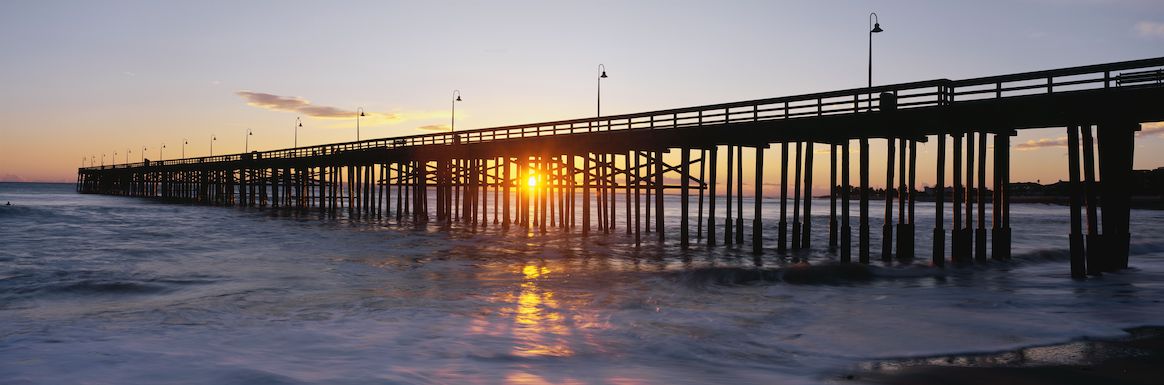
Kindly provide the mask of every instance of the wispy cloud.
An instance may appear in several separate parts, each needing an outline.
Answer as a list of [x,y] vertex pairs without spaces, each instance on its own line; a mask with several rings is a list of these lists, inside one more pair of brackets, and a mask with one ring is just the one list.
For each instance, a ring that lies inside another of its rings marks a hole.
[[[238,91],[234,93],[243,98],[249,106],[275,111],[291,112],[318,119],[324,119],[347,120],[354,119],[357,113],[355,109],[347,109],[329,106],[317,105],[304,98],[293,96],[285,96],[253,91]],[[399,123],[407,120],[426,119],[447,116],[447,113],[416,112],[412,113],[394,113],[367,111],[361,121],[368,126]]]
[[25,182],[25,179],[15,174],[3,174],[5,175],[0,175],[0,182]]
[[431,125],[427,125],[418,127],[417,128],[421,130],[434,131],[449,131],[451,126],[444,124],[435,124]]
[[1141,125],[1141,130],[1136,134],[1139,136],[1144,136],[1157,135],[1164,136],[1164,122],[1155,122],[1151,123],[1146,123]]
[[1029,140],[1023,143],[1016,145],[1015,148],[1021,151],[1026,150],[1033,150],[1041,148],[1056,147],[1067,147],[1067,139],[1066,135],[1061,137],[1053,138],[1043,138],[1035,140]]
[[1164,38],[1164,22],[1146,21],[1137,22],[1134,28],[1139,35],[1143,37],[1156,38]]

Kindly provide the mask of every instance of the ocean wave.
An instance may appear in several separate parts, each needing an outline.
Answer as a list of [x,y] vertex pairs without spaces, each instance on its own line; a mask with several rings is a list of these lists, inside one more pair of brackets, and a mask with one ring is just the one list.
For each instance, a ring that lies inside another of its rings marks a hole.
[[736,285],[763,282],[781,282],[793,284],[812,285],[831,285],[870,281],[877,275],[873,272],[876,268],[866,265],[854,264],[829,263],[817,265],[812,265],[805,263],[798,263],[786,267],[770,269],[735,267],[717,267],[699,268],[673,273],[677,281],[691,286],[716,285]]
[[209,284],[217,281],[216,278],[204,276],[179,278],[142,276],[142,274],[114,274],[89,271],[41,271],[17,273],[0,278],[0,294],[11,299],[66,295],[75,296],[106,295],[139,295],[162,294],[179,290],[184,286]]

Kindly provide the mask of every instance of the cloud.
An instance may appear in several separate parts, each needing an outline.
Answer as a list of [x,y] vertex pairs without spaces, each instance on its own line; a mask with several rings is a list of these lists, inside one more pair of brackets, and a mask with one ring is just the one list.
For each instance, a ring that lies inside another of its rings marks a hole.
[[[354,119],[357,113],[355,109],[346,109],[329,106],[316,105],[304,98],[249,91],[238,91],[234,93],[243,98],[249,106],[275,111],[290,112],[305,115],[312,118],[320,119],[347,120]],[[407,120],[422,119],[447,116],[447,113],[427,113],[423,112],[411,113],[390,113],[365,111],[365,116],[360,119],[362,123],[369,126],[400,123]],[[346,125],[339,125],[335,127],[346,127]]]
[[1137,132],[1137,136],[1142,136],[1159,135],[1164,137],[1164,122],[1155,122],[1151,123],[1146,123],[1141,125],[1141,131]]
[[1021,151],[1028,150],[1033,150],[1041,148],[1054,147],[1067,147],[1067,137],[1065,136],[1054,138],[1043,138],[1035,140],[1029,140],[1023,143],[1021,143],[1015,146],[1016,149]]
[[25,182],[25,179],[17,175],[13,174],[5,174],[1,176],[0,177],[0,182]]
[[1143,37],[1156,38],[1164,38],[1164,22],[1142,21],[1137,23],[1134,28],[1139,35]]
[[428,125],[416,127],[421,130],[434,131],[450,131],[450,126],[446,124],[431,124],[433,125]]

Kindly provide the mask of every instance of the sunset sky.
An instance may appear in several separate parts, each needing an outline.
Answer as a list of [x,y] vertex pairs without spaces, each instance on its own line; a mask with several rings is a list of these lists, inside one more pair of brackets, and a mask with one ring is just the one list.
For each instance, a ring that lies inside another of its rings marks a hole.
[[[655,1],[521,2],[367,1],[0,1],[0,181],[73,181],[83,158],[106,162],[140,161],[143,146],[149,159],[171,159],[181,156],[184,138],[186,156],[208,155],[213,134],[215,154],[243,152],[246,129],[251,128],[250,150],[268,150],[292,146],[295,117],[301,117],[300,146],[355,140],[355,109],[362,106],[370,115],[361,121],[362,139],[417,134],[448,128],[452,90],[459,89],[465,101],[456,104],[458,130],[593,116],[597,66],[604,63],[610,77],[602,81],[603,115],[616,114],[861,87],[866,83],[868,13],[877,12],[885,32],[874,37],[874,84],[889,84],[941,78],[955,79],[1164,56],[1164,2],[1156,0],[872,1]],[[1015,181],[1064,179],[1062,129],[1024,131],[1017,139],[1013,177]],[[1137,139],[1136,169],[1164,167],[1164,124],[1148,124]],[[921,165],[932,159],[933,143],[922,145]],[[933,167],[922,167],[919,180],[932,184]],[[821,162],[816,181],[827,181],[827,171]]]

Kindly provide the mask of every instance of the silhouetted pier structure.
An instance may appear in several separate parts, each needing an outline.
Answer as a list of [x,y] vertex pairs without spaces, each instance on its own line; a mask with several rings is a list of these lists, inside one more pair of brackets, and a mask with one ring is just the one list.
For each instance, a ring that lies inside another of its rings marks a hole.
[[[1164,58],[1151,59],[960,80],[935,80],[667,110],[266,151],[78,169],[77,189],[81,192],[158,198],[169,201],[304,210],[417,224],[518,227],[537,232],[611,233],[622,229],[640,245],[645,235],[665,240],[664,193],[677,192],[680,200],[679,241],[685,248],[694,240],[708,245],[750,245],[753,253],[807,249],[811,246],[814,144],[827,144],[829,174],[828,251],[839,252],[840,262],[852,262],[853,221],[849,209],[852,194],[850,146],[858,146],[857,263],[871,262],[870,175],[870,139],[883,139],[887,150],[881,249],[877,257],[885,261],[914,259],[917,143],[937,139],[936,191],[953,190],[948,207],[944,194],[936,194],[932,264],[1010,258],[1010,137],[1023,128],[1068,127],[1070,180],[1076,188],[1071,199],[1071,269],[1075,277],[1128,267],[1130,193],[1134,136],[1141,122],[1164,121]],[[764,168],[780,167],[779,219],[762,218]],[[751,155],[754,208],[744,210],[745,153]],[[776,221],[777,244],[764,244],[762,234],[764,221]],[[779,162],[771,162],[765,155],[774,143],[780,146]],[[992,180],[986,181],[987,147],[992,144]],[[985,191],[992,191],[989,233],[987,228]],[[677,152],[678,163],[664,161],[664,155]],[[726,156],[722,183],[717,161]],[[946,157],[947,136],[952,138],[952,156]],[[952,178],[946,179],[946,162],[952,162]],[[692,227],[692,195],[697,195]],[[1098,146],[1099,171],[1093,167]],[[946,252],[948,224],[950,253]]]

